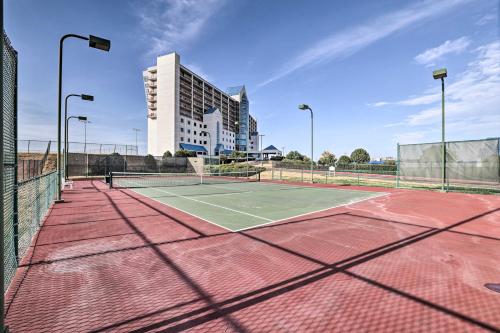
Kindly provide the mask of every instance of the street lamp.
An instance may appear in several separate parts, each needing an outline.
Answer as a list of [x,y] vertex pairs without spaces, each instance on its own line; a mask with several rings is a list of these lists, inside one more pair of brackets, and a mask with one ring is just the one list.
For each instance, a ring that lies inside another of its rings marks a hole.
[[87,121],[83,121],[84,125],[84,154],[86,154],[87,135],[87,129],[86,131],[87,125],[88,123],[92,123],[90,121],[86,120]]
[[212,148],[211,141],[211,137],[210,132],[206,131],[201,131],[200,134],[207,134],[209,138],[209,173],[211,173],[211,146]]
[[259,137],[259,142],[261,147],[260,152],[261,162],[261,166],[263,166],[263,159],[264,161],[263,154],[263,136],[265,136],[264,134],[260,134],[258,135]]
[[69,97],[79,97],[83,100],[88,101],[94,101],[94,96],[90,95],[82,94],[70,94],[66,96],[65,101],[65,109],[64,114],[65,126],[64,147],[64,155],[65,175],[65,179],[67,179],[67,162],[68,154],[67,156],[68,144],[67,119],[68,101]]
[[56,203],[65,201],[61,197],[62,186],[61,149],[61,125],[62,121],[61,110],[62,86],[63,50],[64,41],[68,38],[75,38],[89,41],[89,47],[99,49],[105,51],[109,51],[111,43],[109,40],[90,35],[87,37],[74,34],[68,34],[63,36],[60,40],[59,47],[59,55],[58,78],[58,143],[57,162],[58,178],[57,182],[58,188],[57,194]]
[[315,182],[314,181],[313,174],[313,132],[313,112],[311,108],[307,105],[305,104],[301,104],[297,107],[301,110],[306,111],[304,110],[308,110],[310,111],[311,119],[311,163],[310,167],[311,171],[311,183]]
[[[69,132],[68,127],[70,118],[71,119],[77,119],[80,121],[87,121],[87,117],[85,116],[71,116],[69,117],[68,117],[65,126],[66,124],[66,132],[69,139]],[[68,162],[67,158],[65,158],[65,166],[64,164],[65,170],[65,178],[68,179],[67,170],[68,172]],[[67,151],[64,153],[66,153],[65,156],[69,156]],[[69,144],[68,145],[69,147]]]
[[136,144],[137,156],[138,154],[138,132],[141,130],[137,128],[132,128],[132,129],[135,133],[135,138]]
[[445,166],[446,160],[445,134],[445,95],[444,80],[447,76],[447,68],[443,68],[438,70],[433,71],[433,78],[437,80],[439,79],[441,80],[442,96],[442,191],[446,190],[445,189],[446,170]]

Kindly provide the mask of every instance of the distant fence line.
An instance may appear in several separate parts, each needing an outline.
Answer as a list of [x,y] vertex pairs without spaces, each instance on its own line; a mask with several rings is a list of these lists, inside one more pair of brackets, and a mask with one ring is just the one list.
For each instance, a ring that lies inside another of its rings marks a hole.
[[[100,154],[107,154],[118,153],[122,155],[138,155],[138,146],[134,145],[128,145],[107,143],[79,142],[69,142],[68,148],[68,152],[73,153]],[[53,140],[18,140],[17,142],[18,152],[27,153],[44,153],[50,142],[50,153],[57,153],[57,141]]]
[[126,155],[110,154],[106,155],[75,153],[70,152],[68,156],[68,177],[78,177],[101,176],[107,175],[110,172],[185,172],[191,168],[186,157],[170,157],[166,158],[135,155]]

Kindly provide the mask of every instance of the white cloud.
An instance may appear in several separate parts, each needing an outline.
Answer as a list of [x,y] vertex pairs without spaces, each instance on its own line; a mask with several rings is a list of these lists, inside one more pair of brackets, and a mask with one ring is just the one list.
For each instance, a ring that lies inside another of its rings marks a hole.
[[478,20],[476,21],[476,25],[481,26],[488,24],[491,21],[497,20],[498,14],[492,13],[490,13],[483,16]]
[[277,72],[273,76],[257,85],[261,87],[284,77],[306,66],[313,65],[326,62],[336,58],[348,56],[370,45],[379,40],[410,26],[414,25],[426,19],[440,15],[459,5],[469,1],[470,0],[432,1],[427,0],[418,4],[407,7],[404,9],[381,16],[365,24],[356,26],[334,34],[326,38],[307,48],[307,50],[289,61]]
[[373,103],[369,103],[368,106],[376,107],[380,107],[390,105],[413,106],[426,105],[437,102],[441,99],[441,93],[432,93],[426,95],[418,96],[414,96],[404,100],[393,102],[384,101]]
[[417,143],[421,141],[427,134],[429,132],[425,131],[416,131],[414,132],[409,132],[405,133],[397,134],[395,138],[397,143],[404,144],[408,144]]
[[468,37],[462,37],[452,41],[448,40],[436,47],[428,49],[416,56],[415,59],[418,63],[428,66],[434,66],[436,61],[445,55],[450,53],[459,54],[466,50],[466,48],[470,45],[470,41]]
[[201,1],[193,0],[156,0],[152,1],[143,1],[138,4],[136,11],[139,17],[143,32],[148,36],[152,36],[150,41],[151,47],[148,53],[155,56],[174,51],[174,48],[178,48],[182,45],[195,39],[203,30],[210,18],[222,7],[226,0],[205,0]]
[[[445,85],[447,131],[463,135],[488,136],[500,136],[500,41],[496,41],[477,48],[472,52],[477,55],[474,60],[468,64],[467,68],[464,72],[457,74],[455,80],[451,80]],[[439,97],[432,105],[406,117],[401,126],[413,127],[435,125],[441,123],[441,106]],[[435,93],[430,94],[426,92],[421,96],[397,102],[391,104],[409,105],[405,102],[412,100],[433,100],[436,96],[440,96],[440,85],[436,85]]]

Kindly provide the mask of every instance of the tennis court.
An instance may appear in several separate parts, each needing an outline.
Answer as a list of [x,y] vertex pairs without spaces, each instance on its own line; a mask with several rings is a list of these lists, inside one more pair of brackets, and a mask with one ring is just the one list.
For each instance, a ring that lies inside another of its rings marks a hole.
[[113,188],[101,181],[75,181],[73,189],[64,191],[65,202],[53,206],[22,261],[6,297],[6,320],[13,332],[386,332],[497,332],[500,327],[500,294],[488,287],[500,283],[500,197],[493,196],[348,186],[284,184],[259,181],[256,175],[211,175],[203,178],[188,174],[172,176],[124,174],[113,178]]
[[239,231],[329,209],[336,207],[362,201],[386,194],[365,191],[301,186],[263,182],[259,182],[258,174],[248,176],[241,173],[226,173],[222,175],[186,174],[152,174],[130,173],[114,173],[112,182],[114,188],[129,188],[142,195],[197,217],[211,223],[232,231]]

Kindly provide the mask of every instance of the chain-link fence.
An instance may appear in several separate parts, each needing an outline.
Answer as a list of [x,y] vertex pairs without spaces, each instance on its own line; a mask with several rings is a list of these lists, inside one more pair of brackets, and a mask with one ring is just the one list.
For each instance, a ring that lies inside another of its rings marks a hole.
[[[68,142],[68,152],[73,153],[96,154],[104,154],[106,155],[116,153],[123,155],[138,155],[138,146],[134,145],[113,144],[84,142]],[[24,153],[43,153],[50,143],[50,153],[57,153],[57,141],[53,140],[18,140],[18,151]]]
[[443,145],[439,143],[431,143],[398,145],[398,185],[402,187],[413,187],[424,184],[428,187],[438,188],[444,185],[445,189],[450,190],[471,189],[475,188],[482,189],[500,190],[500,138],[489,138],[484,140],[454,141],[445,143],[445,153],[443,162]]
[[2,54],[3,70],[3,103],[2,110],[3,136],[2,140],[3,148],[3,212],[4,238],[4,288],[7,288],[15,272],[17,266],[16,255],[16,246],[14,236],[17,232],[16,211],[17,213],[17,179],[16,175],[17,169],[16,165],[17,155],[16,147],[17,131],[17,53],[11,45],[9,39],[3,31],[2,36],[4,45]]
[[93,154],[68,153],[68,177],[81,177],[104,176],[112,172],[152,172],[165,173],[188,172],[188,159],[185,157],[167,157],[169,158],[154,157],[150,155],[146,156],[131,156],[116,154],[105,155]]
[[54,171],[49,173],[32,178],[28,180],[19,182],[18,187],[18,223],[17,234],[13,235],[17,240],[18,245],[17,247],[18,257],[22,257],[28,249],[33,237],[38,230],[52,203],[57,192],[57,172]]

